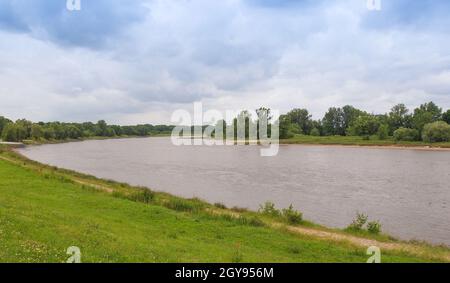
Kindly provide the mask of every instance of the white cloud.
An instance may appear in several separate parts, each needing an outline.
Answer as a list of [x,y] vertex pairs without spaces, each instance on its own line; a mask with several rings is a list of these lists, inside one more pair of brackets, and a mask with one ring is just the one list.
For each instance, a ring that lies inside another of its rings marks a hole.
[[[295,107],[309,108],[316,118],[320,118],[328,107],[350,104],[372,112],[386,112],[394,103],[405,102],[410,108],[432,99],[445,108],[450,108],[450,55],[448,35],[440,28],[421,30],[406,24],[406,28],[398,25],[377,28],[367,24],[367,18],[377,17],[365,9],[365,1],[309,3],[308,5],[258,6],[241,1],[160,1],[147,2],[146,15],[117,31],[104,35],[105,46],[77,44],[77,40],[84,37],[71,36],[72,40],[41,38],[31,33],[0,30],[0,114],[16,119],[79,121],[105,119],[109,122],[122,123],[168,123],[173,110],[182,107],[190,109],[193,101],[203,100],[207,108],[226,109],[254,109],[262,105],[286,111]],[[376,12],[383,18],[383,12]]]

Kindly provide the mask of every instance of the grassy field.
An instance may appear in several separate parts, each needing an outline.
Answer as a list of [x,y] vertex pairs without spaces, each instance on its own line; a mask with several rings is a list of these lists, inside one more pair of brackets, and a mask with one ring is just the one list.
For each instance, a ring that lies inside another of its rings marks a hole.
[[374,137],[366,141],[363,137],[355,136],[318,136],[296,135],[295,137],[288,139],[281,140],[280,143],[285,144],[311,144],[334,145],[345,145],[368,146],[388,146],[411,147],[422,147],[445,148],[450,148],[450,142],[438,143],[412,142],[400,141],[396,141],[392,138],[381,140]]
[[[356,238],[354,234],[324,228],[307,222],[298,226],[289,226],[280,219],[264,216],[255,212],[240,210],[221,209],[198,200],[186,200],[162,193],[157,193],[68,171],[46,166],[27,160],[8,150],[0,149],[0,262],[65,262],[69,256],[65,253],[69,246],[80,247],[83,262],[362,262],[366,262],[369,256],[365,254],[368,247],[358,242],[346,240]],[[382,251],[382,262],[434,262],[449,261],[450,249],[419,244],[400,243],[383,236],[360,235],[357,239],[364,241],[379,241],[379,245],[399,245],[399,247]],[[301,233],[302,229],[341,236],[324,238],[308,233]]]

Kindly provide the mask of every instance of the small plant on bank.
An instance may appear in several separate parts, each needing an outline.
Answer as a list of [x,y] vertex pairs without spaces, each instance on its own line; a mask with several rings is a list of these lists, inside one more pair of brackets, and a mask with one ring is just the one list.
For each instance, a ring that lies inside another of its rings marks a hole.
[[264,227],[266,225],[260,218],[256,217],[252,217],[248,219],[248,225],[256,227]]
[[303,219],[303,215],[301,212],[294,210],[292,203],[287,209],[283,209],[282,214],[283,216],[289,224],[299,224],[301,223]]
[[364,214],[358,212],[356,217],[353,221],[348,227],[347,229],[349,230],[356,231],[360,231],[367,230],[369,233],[374,234],[380,234],[381,232],[381,225],[378,221],[374,221],[368,222],[368,216]]
[[227,209],[227,207],[222,203],[215,203],[214,206],[221,209]]
[[131,195],[131,199],[137,202],[147,203],[145,204],[147,204],[152,202],[156,194],[148,189],[143,188],[136,192]]
[[172,199],[171,199],[166,203],[163,205],[170,209],[181,212],[195,212],[201,210],[202,206],[200,204],[190,200],[186,200],[176,198]]
[[235,206],[232,208],[230,209],[235,212],[240,213],[248,212],[248,209]]
[[367,229],[369,233],[374,234],[380,234],[381,232],[381,224],[377,221],[372,221],[368,223],[367,224]]
[[260,207],[259,212],[263,214],[275,217],[277,217],[281,215],[281,212],[277,209],[275,208],[275,204],[269,201],[262,205],[260,205]]
[[367,223],[368,217],[367,215],[361,213],[357,213],[357,215],[355,219],[353,221],[349,226],[348,229],[353,230],[359,231],[363,229],[364,225]]

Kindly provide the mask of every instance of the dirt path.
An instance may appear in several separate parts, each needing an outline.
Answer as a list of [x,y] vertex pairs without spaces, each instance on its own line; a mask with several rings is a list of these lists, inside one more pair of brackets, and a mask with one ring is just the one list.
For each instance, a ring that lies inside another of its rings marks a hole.
[[[402,251],[419,256],[430,256],[430,251],[427,251],[423,248],[412,244],[391,242],[383,242],[371,239],[364,238],[336,232],[320,230],[321,229],[310,228],[295,226],[290,226],[283,223],[269,223],[270,226],[276,229],[285,229],[292,233],[310,236],[326,240],[337,242],[347,242],[359,247],[366,248],[374,246],[386,251]],[[227,214],[237,218],[241,216],[239,213],[233,212],[227,212],[212,209],[208,211],[213,214]],[[450,252],[443,254],[433,254],[431,256],[437,259],[450,262]]]
[[[403,251],[412,254],[420,256],[429,256],[430,253],[426,251],[422,248],[417,246],[405,243],[382,242],[375,240],[337,233],[319,230],[317,229],[300,227],[288,226],[284,226],[288,231],[299,234],[313,236],[318,238],[341,242],[348,242],[357,246],[363,247],[367,248],[373,246],[380,248],[381,250],[396,251]],[[450,263],[450,252],[445,254],[439,255],[433,255],[435,258],[444,260]],[[282,227],[282,225],[278,224],[274,224],[273,227]]]

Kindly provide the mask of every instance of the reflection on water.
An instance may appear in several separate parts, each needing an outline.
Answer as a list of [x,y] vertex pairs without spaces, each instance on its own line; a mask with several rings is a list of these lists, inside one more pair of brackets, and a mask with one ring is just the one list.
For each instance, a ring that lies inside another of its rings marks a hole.
[[341,228],[347,226],[358,212],[367,213],[373,220],[380,220],[385,232],[403,239],[417,239],[450,245],[450,152],[397,149],[380,149],[349,147],[303,146],[297,145],[281,146],[278,157],[262,158],[258,146],[222,146],[218,147],[196,146],[177,147],[172,145],[169,138],[142,138],[134,139],[92,141],[31,147],[19,150],[27,157],[45,163],[101,177],[143,186],[185,197],[198,197],[211,202],[220,202],[230,206],[239,206],[257,210],[261,203],[270,200],[280,207],[286,207],[292,204],[304,213],[305,218],[324,225]]

